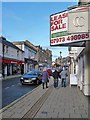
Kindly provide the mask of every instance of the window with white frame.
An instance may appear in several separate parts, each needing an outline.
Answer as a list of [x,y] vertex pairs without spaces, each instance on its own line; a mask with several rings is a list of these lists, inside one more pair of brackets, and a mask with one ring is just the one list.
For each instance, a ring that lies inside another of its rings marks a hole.
[[8,53],[8,45],[4,45],[4,53]]
[[6,53],[8,53],[8,46],[6,46]]
[[17,50],[17,58],[19,55],[19,50]]

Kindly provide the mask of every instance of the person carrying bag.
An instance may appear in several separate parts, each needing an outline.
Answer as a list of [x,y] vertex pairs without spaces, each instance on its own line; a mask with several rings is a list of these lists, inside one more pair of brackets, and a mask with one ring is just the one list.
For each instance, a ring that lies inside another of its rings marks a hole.
[[46,88],[48,88],[48,81],[49,75],[47,71],[47,70],[46,66],[43,70],[42,76],[42,80],[43,90],[44,88],[44,84],[46,84]]

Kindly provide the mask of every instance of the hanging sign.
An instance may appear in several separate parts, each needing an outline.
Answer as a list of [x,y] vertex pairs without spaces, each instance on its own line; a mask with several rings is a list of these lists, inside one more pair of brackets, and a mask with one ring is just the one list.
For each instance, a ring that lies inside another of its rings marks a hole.
[[[74,43],[81,42],[82,40],[82,42],[90,39],[90,37],[89,33],[85,32],[87,33],[78,33],[74,34],[68,33],[68,13],[70,12],[66,11],[62,11],[64,12],[57,13],[50,16],[50,45],[53,46],[61,46],[59,45],[64,46],[66,45],[69,46],[69,44],[73,43],[72,47],[74,44]],[[70,27],[70,22],[69,25]]]

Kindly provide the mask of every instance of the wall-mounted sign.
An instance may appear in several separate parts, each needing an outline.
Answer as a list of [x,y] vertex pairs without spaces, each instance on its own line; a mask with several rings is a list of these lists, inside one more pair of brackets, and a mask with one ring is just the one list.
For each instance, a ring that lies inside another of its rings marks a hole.
[[89,23],[89,11],[90,13],[89,7],[78,7],[78,8],[70,10],[68,14],[68,33],[80,33],[85,32],[83,33],[90,32]]
[[67,20],[68,22],[68,12],[66,11],[58,13],[57,13],[53,15],[50,16],[50,34],[51,32],[50,37],[50,45],[55,45],[59,44],[59,43],[64,41],[64,37],[62,36],[67,36],[68,25],[67,27],[68,23]]
[[[69,44],[72,46],[74,46],[74,42],[76,47],[78,45],[79,47],[79,44],[77,44],[75,43],[82,42],[83,42],[87,40],[90,40],[90,36],[89,32],[87,32],[81,33],[83,32],[77,33],[73,33],[75,34],[68,33],[68,27],[69,25],[70,27],[70,21],[69,24],[68,26],[68,15],[69,16],[68,14],[70,13],[68,11],[64,11],[64,12],[57,13],[50,16],[50,45],[53,46],[69,46]],[[77,16],[72,20],[73,26],[77,27],[81,27],[85,25],[82,23],[86,21],[86,17],[85,20],[83,16],[79,17],[81,16]],[[74,29],[73,27],[72,29]],[[86,8],[85,9],[86,11]],[[80,44],[81,46],[81,43]]]

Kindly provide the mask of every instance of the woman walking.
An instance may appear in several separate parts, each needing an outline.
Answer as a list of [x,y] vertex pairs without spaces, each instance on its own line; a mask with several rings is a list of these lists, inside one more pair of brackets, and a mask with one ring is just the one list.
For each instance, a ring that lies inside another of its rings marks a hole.
[[43,90],[44,88],[44,84],[46,84],[46,88],[48,88],[48,84],[46,83],[48,83],[49,75],[47,71],[47,70],[46,66],[43,70],[42,76],[42,80]]

